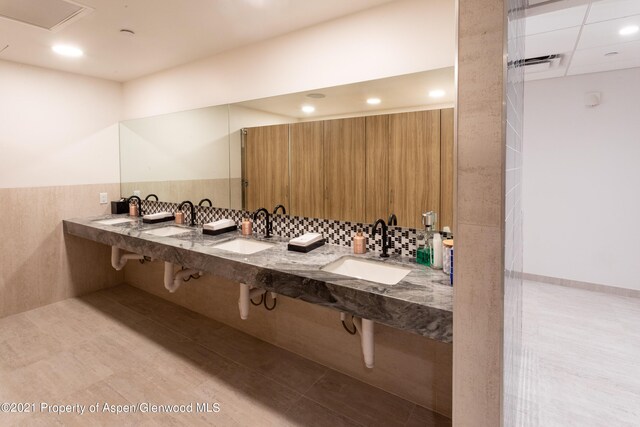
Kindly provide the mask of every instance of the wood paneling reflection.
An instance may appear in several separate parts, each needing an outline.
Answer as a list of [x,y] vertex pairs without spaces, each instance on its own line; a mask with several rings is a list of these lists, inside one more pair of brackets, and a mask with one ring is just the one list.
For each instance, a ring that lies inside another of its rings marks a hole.
[[448,226],[453,230],[453,203],[454,181],[454,108],[441,110],[441,133],[440,137],[441,153],[440,165],[441,171],[440,196],[440,215],[438,223],[440,227]]
[[438,227],[453,225],[453,109],[401,113],[250,128],[246,136],[245,159],[245,178],[250,182],[245,193],[246,200],[245,209],[252,210],[262,207],[270,209],[277,204],[284,203],[290,215],[335,219],[347,221],[372,223],[379,218],[387,219],[390,214],[395,213],[400,226],[422,228],[421,213],[432,210],[438,212]]
[[323,121],[290,124],[289,130],[290,134],[290,148],[291,162],[290,166],[291,180],[291,206],[290,213],[297,216],[314,217],[324,217],[324,168],[323,145]]
[[399,224],[408,227],[421,227],[421,213],[432,210],[438,212],[440,207],[440,110],[431,110],[396,114],[392,115],[390,120],[391,138],[389,157],[390,211],[397,215]]
[[352,118],[324,121],[324,176],[325,192],[324,215],[328,218],[336,218],[346,221],[363,222],[365,217],[365,117]]
[[288,135],[289,125],[279,125],[248,128],[245,141],[245,177],[247,181],[247,185],[245,189],[246,205],[245,209],[252,210],[264,207],[271,211],[277,204],[282,204],[289,210],[289,162]]
[[372,223],[381,218],[387,220],[390,214],[389,203],[389,175],[390,115],[366,116],[366,188],[365,201],[366,205],[365,214],[365,218],[366,222]]

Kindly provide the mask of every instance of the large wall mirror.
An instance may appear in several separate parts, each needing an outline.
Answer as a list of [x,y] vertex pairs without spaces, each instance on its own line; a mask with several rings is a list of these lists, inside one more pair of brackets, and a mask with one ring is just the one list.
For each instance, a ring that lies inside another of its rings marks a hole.
[[278,205],[284,205],[287,214],[361,222],[371,222],[395,214],[401,226],[420,227],[422,212],[437,211],[439,227],[453,226],[453,119],[454,69],[446,68],[437,70],[214,107],[124,122],[121,126],[122,195],[129,195],[138,189],[142,194],[155,193],[164,201],[212,199],[214,206],[251,210],[264,207],[271,211]]
[[231,207],[230,191],[229,132],[229,109],[227,105],[223,105],[121,122],[119,127],[120,137],[121,193],[125,198],[139,191],[141,198],[153,193],[163,201],[179,202],[183,200],[199,201],[205,198],[211,199],[216,207]]

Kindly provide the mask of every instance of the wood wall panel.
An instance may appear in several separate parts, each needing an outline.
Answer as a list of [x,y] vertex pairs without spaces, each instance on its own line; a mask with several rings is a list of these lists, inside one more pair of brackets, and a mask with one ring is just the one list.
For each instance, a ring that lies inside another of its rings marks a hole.
[[420,213],[432,210],[439,213],[440,197],[440,110],[431,110],[396,114],[390,115],[390,123],[391,139],[389,157],[390,206],[392,212],[398,216],[398,225],[421,228],[421,217]]
[[381,217],[386,221],[391,213],[389,203],[389,155],[390,133],[389,123],[390,119],[389,115],[366,116],[366,169],[365,218],[366,222],[372,223]]
[[290,147],[291,163],[290,167],[291,179],[291,209],[286,212],[292,215],[310,217],[324,217],[324,167],[323,144],[323,121],[290,124]]
[[364,222],[365,212],[365,117],[352,118],[324,121],[324,176],[325,192],[324,217],[332,219],[340,219],[345,221]]
[[289,156],[288,141],[289,124],[248,128],[245,141],[246,171],[245,177],[248,183],[246,189],[246,210],[253,210],[264,207],[271,211],[277,204],[283,204],[289,211]]
[[438,222],[440,227],[448,226],[453,230],[453,214],[454,170],[454,109],[441,109],[440,139],[441,143],[441,155],[440,164],[441,172],[440,195],[440,217]]

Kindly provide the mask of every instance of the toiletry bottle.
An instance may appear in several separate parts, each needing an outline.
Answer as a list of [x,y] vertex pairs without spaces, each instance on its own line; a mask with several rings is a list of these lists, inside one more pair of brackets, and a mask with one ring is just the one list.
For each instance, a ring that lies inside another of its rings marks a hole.
[[417,263],[424,265],[429,265],[428,263],[427,250],[426,246],[425,235],[419,234],[417,238],[417,244],[416,259]]
[[366,238],[363,234],[362,230],[358,230],[356,234],[353,239],[353,250],[354,254],[362,254],[366,253]]
[[442,239],[440,233],[436,232],[433,236],[433,260],[432,267],[436,269],[441,269],[443,266],[443,252]]
[[451,286],[453,286],[454,280],[454,249],[455,248],[451,247],[450,252],[450,280]]
[[252,223],[250,219],[248,218],[243,218],[241,225],[241,234],[245,236],[251,235],[252,233]]
[[443,272],[449,276],[451,269],[451,251],[453,247],[453,239],[443,240]]
[[175,212],[175,223],[178,224],[184,224],[184,212],[180,211]]
[[137,217],[138,215],[138,206],[134,203],[130,203],[129,208],[129,215],[133,217]]

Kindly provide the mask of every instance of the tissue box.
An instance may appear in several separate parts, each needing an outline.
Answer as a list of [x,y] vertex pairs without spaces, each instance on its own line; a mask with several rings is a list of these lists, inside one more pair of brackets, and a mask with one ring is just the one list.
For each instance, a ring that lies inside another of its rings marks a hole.
[[216,230],[212,230],[203,228],[203,234],[212,235],[217,235],[229,232],[236,231],[238,229],[236,225],[232,225],[234,226],[230,226],[222,228]]
[[237,227],[236,223],[232,220],[228,219],[224,219],[206,224],[203,225],[203,234],[212,235],[217,235],[233,231],[237,231]]
[[175,220],[175,216],[173,214],[166,212],[161,213],[144,215],[143,218],[143,223],[150,224],[160,223],[162,222],[173,221]]
[[288,246],[288,250],[293,251],[305,253],[309,252],[325,244],[325,241],[321,234],[317,233],[307,233],[304,235],[290,240]]

